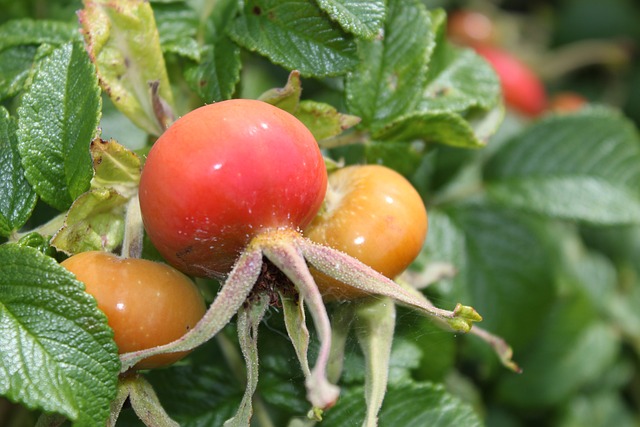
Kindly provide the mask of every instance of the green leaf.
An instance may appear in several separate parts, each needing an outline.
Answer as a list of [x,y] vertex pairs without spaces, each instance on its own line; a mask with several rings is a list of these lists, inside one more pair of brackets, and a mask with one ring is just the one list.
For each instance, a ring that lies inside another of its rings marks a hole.
[[31,85],[23,97],[18,110],[18,130],[19,148],[27,178],[38,194],[45,202],[60,210],[66,210],[75,198],[88,189],[92,174],[91,158],[89,152],[89,144],[97,132],[101,105],[100,93],[94,69],[81,43],[76,42],[67,44],[55,50],[38,64],[33,77]]
[[501,399],[519,407],[538,407],[554,405],[561,403],[578,390],[590,384],[598,386],[599,378],[607,372],[618,355],[620,342],[611,327],[596,319],[591,303],[585,298],[580,296],[570,296],[558,300],[551,309],[546,312],[544,322],[539,325],[539,335],[522,354],[520,359],[524,374],[519,376],[507,376],[498,388]]
[[123,242],[125,209],[127,198],[121,195],[113,189],[105,188],[99,188],[86,192],[76,199],[66,215],[63,227],[52,237],[51,244],[57,249],[72,254],[91,250],[112,251]]
[[0,189],[0,236],[8,236],[14,231],[20,228],[26,222],[34,208],[37,200],[36,193],[25,178],[18,147],[18,142],[16,134],[17,124],[4,107],[0,107],[0,181],[2,185]]
[[34,248],[5,244],[0,247],[0,338],[0,373],[0,394],[31,408],[61,414],[73,421],[73,426],[87,426],[104,425],[109,415],[109,402],[115,397],[117,379],[120,366],[112,331],[108,326],[105,316],[98,310],[95,301],[83,291],[83,285],[74,279],[71,273]]
[[[243,386],[240,380],[234,377],[233,372],[225,362],[225,356],[221,353],[216,339],[195,350],[185,362],[191,362],[173,366],[168,369],[154,370],[147,375],[164,407],[170,415],[184,427],[207,426],[222,426],[225,420],[234,415],[240,403],[243,393]],[[214,360],[220,363],[210,363]]]
[[354,34],[360,38],[371,39],[379,35],[382,29],[385,16],[385,1],[381,0],[317,0],[318,5],[334,20],[346,31]]
[[176,3],[160,4],[157,3],[153,5],[153,10],[159,36],[159,40],[163,51],[177,54],[196,61],[200,60],[200,47],[196,39],[199,22],[198,15],[196,11],[186,6],[185,2],[181,1]]
[[431,27],[431,16],[422,4],[414,0],[389,0],[383,38],[370,41],[360,41],[359,48],[361,59],[356,69],[347,75],[346,86],[346,100],[349,113],[361,117],[364,125],[377,128],[396,118],[413,111],[421,97],[425,82],[428,62],[434,43],[434,34]]
[[153,135],[159,136],[173,119],[173,97],[160,45],[160,41],[153,13],[149,2],[141,0],[127,1],[121,0],[110,2],[103,0],[94,1],[86,0],[84,9],[78,13],[88,51],[96,67],[102,87],[117,107],[138,126]]
[[28,19],[16,19],[4,23],[0,27],[0,51],[4,50],[10,47],[29,45],[38,45],[46,43],[54,45],[60,45],[75,40],[79,39],[76,25],[71,23],[41,19],[36,20]]
[[459,207],[448,211],[453,223],[462,233],[463,239],[457,239],[457,243],[463,245],[454,251],[464,255],[464,261],[461,265],[455,264],[466,293],[459,296],[461,302],[473,306],[483,317],[481,327],[504,338],[514,349],[518,360],[518,350],[527,343],[538,330],[538,325],[545,316],[554,295],[552,272],[550,268],[551,251],[544,239],[544,228],[522,215],[490,205],[477,203]]
[[604,108],[592,108],[570,115],[550,116],[538,122],[510,140],[485,167],[489,194],[497,200],[509,206],[553,217],[603,225],[640,223],[640,139],[637,130],[631,122],[616,111]]
[[[482,423],[479,417],[470,406],[447,392],[443,386],[430,383],[407,383],[389,386],[377,423],[381,426],[422,426],[445,427],[463,426],[468,427],[480,427]],[[337,405],[326,413],[322,423],[331,426],[350,426],[361,425],[365,412],[364,398],[362,388],[354,388],[344,392]]]
[[229,28],[229,34],[234,41],[249,50],[257,52],[267,57],[273,62],[290,70],[297,69],[304,76],[322,77],[343,74],[355,66],[357,62],[355,41],[332,21],[310,0],[293,0],[285,3],[275,0],[250,0],[245,2],[243,12]]
[[22,90],[29,74],[30,69],[36,55],[37,48],[34,46],[19,46],[0,51],[0,100],[14,96]]

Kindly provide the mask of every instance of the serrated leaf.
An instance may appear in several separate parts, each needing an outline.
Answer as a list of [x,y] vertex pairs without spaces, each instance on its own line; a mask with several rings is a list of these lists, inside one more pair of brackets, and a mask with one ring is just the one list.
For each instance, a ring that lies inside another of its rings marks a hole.
[[[160,135],[173,119],[173,97],[160,45],[159,37],[153,13],[149,2],[141,0],[126,1],[120,0],[110,2],[101,0],[97,1],[85,0],[85,8],[78,13],[88,50],[99,76],[102,88],[110,97],[118,109],[138,126],[153,135]],[[153,90],[155,84],[158,91],[156,95]]]
[[229,34],[234,41],[249,50],[257,52],[267,57],[273,62],[290,70],[297,69],[304,76],[321,77],[344,74],[357,64],[356,46],[352,37],[344,32],[337,24],[330,20],[316,4],[309,0],[293,0],[285,2],[274,0],[251,0],[244,2],[243,12],[229,28]]
[[29,19],[17,19],[6,22],[0,26],[0,51],[4,50],[10,47],[29,45],[39,45],[45,43],[56,45],[60,45],[75,40],[79,39],[76,25],[71,23],[41,19],[37,20]]
[[37,200],[36,193],[25,178],[18,147],[18,142],[16,134],[17,126],[15,119],[11,118],[8,112],[4,107],[0,106],[0,180],[1,184],[0,189],[0,236],[8,236],[14,231],[20,228],[26,222],[34,208]]
[[93,161],[95,173],[91,183],[93,188],[111,188],[115,190],[124,197],[129,198],[136,194],[141,172],[141,161],[137,154],[113,140],[107,141],[97,138],[92,141],[90,150]]
[[[480,427],[482,423],[478,415],[474,413],[472,407],[447,392],[443,386],[430,383],[407,383],[389,386],[377,423],[381,426],[422,426],[445,427],[463,426],[468,427]],[[336,406],[327,412],[322,423],[331,426],[352,426],[361,425],[365,412],[363,392],[362,388],[355,388],[345,392]]]
[[19,149],[27,178],[38,194],[45,202],[60,210],[66,210],[75,198],[88,189],[92,174],[91,158],[89,152],[89,144],[97,132],[101,106],[100,92],[94,69],[81,43],[73,42],[56,49],[39,63],[33,77],[31,85],[25,93],[18,109],[18,131]]
[[549,216],[606,225],[640,223],[640,140],[637,130],[630,121],[617,112],[604,108],[592,108],[573,115],[550,116],[536,123],[507,143],[485,167],[485,174],[489,183],[489,194],[504,204]]
[[361,59],[355,70],[348,74],[346,81],[346,100],[349,113],[361,117],[364,125],[377,128],[400,116],[413,111],[423,91],[429,58],[434,45],[434,34],[431,28],[431,16],[424,6],[416,0],[390,0],[388,6],[383,39],[359,42],[359,48]]
[[63,227],[52,237],[51,244],[57,249],[72,254],[91,250],[112,251],[123,242],[125,207],[128,199],[111,188],[100,188],[90,190],[77,198],[70,208],[66,216]]
[[357,125],[360,121],[359,117],[341,113],[334,107],[325,103],[308,100],[300,102],[299,107],[294,115],[307,127],[318,141],[336,136],[340,134],[347,129]]
[[205,103],[211,103],[217,101],[229,99],[233,96],[237,84],[240,79],[241,60],[240,59],[240,50],[238,46],[226,37],[222,37],[214,44],[207,45],[202,48],[199,62],[189,66],[185,69],[185,78],[191,87]]
[[87,426],[104,425],[109,415],[109,403],[115,395],[119,364],[112,331],[108,326],[105,316],[98,310],[95,301],[83,291],[83,285],[53,259],[42,254],[37,249],[9,244],[0,245],[0,346],[3,350],[0,354],[0,394],[31,408],[62,414],[72,420],[74,426]]
[[364,39],[371,39],[379,35],[382,29],[385,16],[385,0],[317,0],[318,5],[334,20],[339,23],[344,30]]
[[31,67],[35,57],[37,48],[34,46],[18,46],[16,47],[7,49],[0,52],[0,100],[14,96],[22,90],[28,76]]

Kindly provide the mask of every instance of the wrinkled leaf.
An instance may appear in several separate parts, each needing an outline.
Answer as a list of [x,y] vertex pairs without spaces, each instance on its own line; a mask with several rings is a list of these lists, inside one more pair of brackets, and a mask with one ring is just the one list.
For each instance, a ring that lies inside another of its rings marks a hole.
[[149,2],[141,0],[128,1],[120,0],[112,2],[86,0],[84,9],[78,12],[88,51],[96,67],[102,88],[108,94],[115,105],[138,126],[153,135],[160,135],[173,119],[173,97],[162,53],[154,16]]
[[27,178],[38,194],[45,202],[60,210],[66,210],[76,197],[88,189],[92,174],[91,158],[89,152],[89,144],[97,132],[101,106],[100,91],[94,69],[82,45],[77,42],[67,44],[57,49],[39,63],[33,77],[31,85],[25,94],[18,109],[18,130],[19,148]]
[[113,189],[101,188],[89,191],[80,196],[72,205],[67,214],[62,228],[52,237],[51,244],[58,249],[71,254],[91,250],[112,251],[123,242],[125,206],[128,200]]
[[255,51],[267,57],[273,62],[290,70],[297,69],[302,75],[319,77],[343,74],[356,65],[357,61],[355,41],[324,14],[313,2],[306,0],[296,0],[285,2],[274,0],[251,0],[244,2],[244,11],[229,28],[230,35],[234,41],[251,51]]
[[208,45],[202,48],[201,57],[198,63],[188,66],[185,71],[185,78],[190,85],[205,103],[210,103],[231,98],[235,92],[236,86],[240,78],[240,70],[241,66],[240,57],[240,48],[229,39],[225,37],[220,39],[217,43]]
[[361,38],[367,39],[371,39],[377,36],[382,29],[385,16],[385,1],[381,0],[318,0],[318,5],[333,19],[340,24],[345,31],[352,33]]
[[105,316],[98,310],[95,301],[83,291],[83,285],[51,258],[44,255],[34,248],[5,244],[0,247],[0,346],[3,350],[0,354],[0,394],[31,408],[61,414],[72,420],[74,426],[87,426],[104,425],[109,415],[109,403],[115,395],[119,363],[112,330],[108,326]]
[[141,160],[135,153],[113,140],[105,141],[97,137],[91,144],[91,152],[95,171],[92,183],[92,188],[100,188],[102,187],[115,189],[120,194],[128,198],[136,194],[141,172]]
[[198,37],[202,40],[199,57],[195,62],[186,66],[184,71],[185,79],[205,103],[228,99],[233,96],[240,78],[241,62],[239,46],[229,39],[225,31],[232,21],[238,9],[238,2],[231,0],[219,0],[212,4],[203,3],[201,10],[196,12],[201,14]]
[[37,198],[36,194],[31,186],[25,178],[18,148],[18,142],[16,134],[17,126],[15,119],[11,118],[5,108],[0,106],[0,180],[1,184],[0,189],[0,236],[8,236],[14,231],[20,228],[26,222],[35,206]]
[[431,25],[431,15],[421,3],[413,0],[390,0],[388,4],[387,16],[384,28],[384,38],[370,41],[360,41],[359,46],[361,60],[355,70],[348,74],[346,82],[346,100],[350,113],[361,117],[364,125],[377,128],[398,117],[413,111],[423,91],[430,54],[434,46],[434,35]]

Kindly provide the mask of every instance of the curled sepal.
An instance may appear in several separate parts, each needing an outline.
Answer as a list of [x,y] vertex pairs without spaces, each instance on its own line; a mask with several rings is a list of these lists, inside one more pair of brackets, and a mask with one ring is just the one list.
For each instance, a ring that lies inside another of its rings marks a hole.
[[307,390],[307,398],[314,408],[311,412],[314,418],[321,418],[321,411],[334,405],[339,395],[339,388],[328,381],[326,374],[326,369],[329,357],[331,344],[331,327],[328,315],[320,293],[302,255],[293,244],[294,240],[290,242],[286,241],[281,243],[277,241],[265,242],[263,249],[264,255],[286,275],[294,284],[307,305],[320,339],[320,347],[316,363],[305,383]]
[[352,287],[370,294],[388,297],[403,305],[416,309],[422,313],[444,321],[455,331],[466,333],[471,329],[473,323],[482,320],[481,316],[471,307],[459,305],[454,311],[440,309],[427,300],[419,297],[417,293],[407,289],[362,263],[339,251],[329,247],[315,243],[307,239],[300,239],[298,244],[306,260],[319,271]]
[[355,331],[365,358],[365,399],[367,407],[363,427],[376,427],[378,413],[382,405],[387,386],[389,364],[395,326],[396,312],[394,302],[389,298],[364,299],[354,303],[356,313],[355,320]]
[[512,360],[513,352],[512,348],[507,343],[505,340],[475,325],[470,332],[489,344],[494,350],[503,365],[516,373],[522,373],[522,368]]
[[259,325],[264,316],[269,304],[269,296],[264,293],[257,295],[255,299],[250,300],[247,306],[243,306],[238,313],[237,324],[239,341],[245,362],[247,375],[245,392],[241,403],[235,416],[231,418],[224,423],[224,427],[243,427],[249,425],[253,411],[252,400],[254,394],[257,387],[259,370],[257,342]]
[[219,293],[203,317],[196,326],[181,338],[170,343],[160,346],[145,350],[122,354],[120,358],[122,365],[121,373],[127,371],[139,361],[152,355],[190,350],[204,343],[216,335],[230,320],[238,311],[250,293],[261,271],[262,263],[262,253],[258,247],[250,246],[239,258]]
[[118,396],[125,395],[127,396],[133,410],[140,419],[146,426],[163,427],[179,427],[179,424],[175,421],[166,413],[150,383],[142,375],[124,376],[120,381]]

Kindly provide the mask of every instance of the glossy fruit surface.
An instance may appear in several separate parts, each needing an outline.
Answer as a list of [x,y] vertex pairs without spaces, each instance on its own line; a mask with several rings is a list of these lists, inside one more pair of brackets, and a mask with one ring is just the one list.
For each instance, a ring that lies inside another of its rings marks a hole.
[[[75,274],[76,278],[85,284],[87,292],[95,298],[99,308],[107,317],[109,325],[114,331],[114,339],[121,354],[149,348],[168,343],[181,337],[202,318],[206,310],[204,300],[194,283],[186,276],[168,265],[141,259],[124,259],[107,252],[90,251],[77,254],[63,261],[61,265]],[[186,352],[155,355],[136,364],[135,369],[148,369],[170,365],[185,356]]]
[[320,207],[326,190],[327,177],[325,165],[316,141],[308,129],[292,115],[272,105],[256,100],[237,99],[217,103],[198,108],[179,119],[157,140],[150,152],[142,172],[139,196],[145,229],[154,244],[167,261],[185,273],[198,276],[222,277],[229,272],[239,255],[253,237],[266,230],[282,228],[301,229],[310,223]]
[[547,99],[546,90],[538,76],[524,63],[508,52],[499,47],[485,46],[475,46],[476,51],[492,65],[499,77],[505,102],[508,106],[525,115],[531,117],[536,116],[543,112],[547,106]]
[[[428,225],[427,214],[423,201],[417,191],[403,176],[391,169],[378,165],[354,165],[337,170],[330,175],[327,195],[323,209],[305,231],[305,235],[313,241],[341,250],[388,277],[393,278],[403,272],[416,257],[422,248],[426,236]],[[326,277],[318,277],[317,281],[323,293],[334,292],[348,298],[359,294]]]

